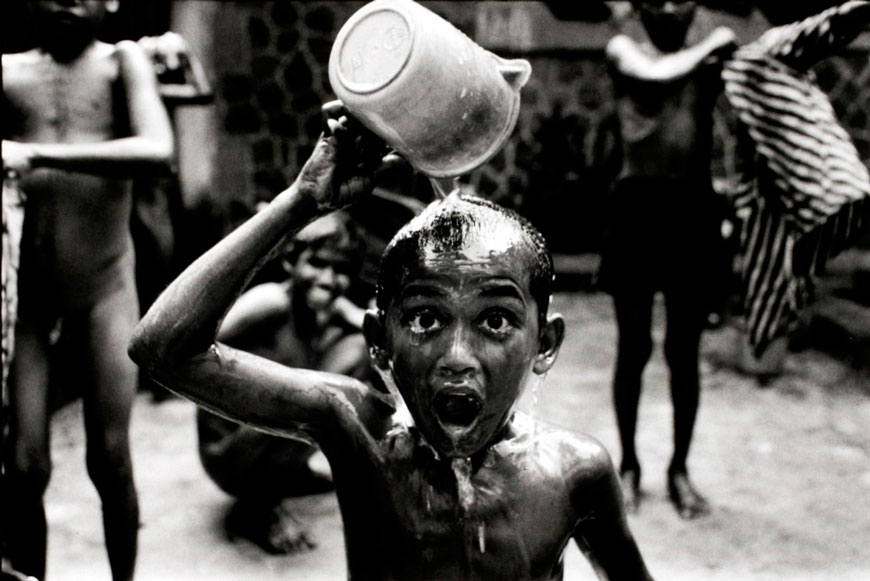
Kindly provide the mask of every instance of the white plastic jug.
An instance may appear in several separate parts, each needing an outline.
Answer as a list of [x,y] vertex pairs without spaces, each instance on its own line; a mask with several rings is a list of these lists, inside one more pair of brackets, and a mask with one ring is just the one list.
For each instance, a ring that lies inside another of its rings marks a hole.
[[333,90],[351,113],[404,157],[419,171],[431,177],[453,177],[468,173],[488,161],[505,143],[514,127],[519,113],[520,90],[531,74],[531,66],[525,59],[505,60],[485,50],[444,19],[412,0],[375,0],[354,13],[339,31],[330,55],[329,77]]

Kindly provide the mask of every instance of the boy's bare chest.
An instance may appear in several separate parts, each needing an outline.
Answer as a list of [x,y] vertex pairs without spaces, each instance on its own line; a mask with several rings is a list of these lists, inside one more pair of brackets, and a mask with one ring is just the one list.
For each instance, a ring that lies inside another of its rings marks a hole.
[[574,528],[565,485],[554,472],[542,468],[528,458],[487,458],[473,470],[462,461],[428,463],[424,452],[418,450],[416,458],[395,454],[388,463],[390,507],[396,518],[393,522],[397,530],[387,533],[398,537],[395,542],[405,548],[398,560],[413,562],[427,570],[439,570],[443,577],[452,571],[464,578],[474,578],[476,573],[485,578],[550,578],[561,561],[561,553]]
[[99,54],[67,64],[58,63],[47,57],[35,59],[26,67],[16,67],[14,78],[5,87],[6,98],[13,117],[11,125],[18,139],[39,142],[89,142],[110,139],[127,132],[126,106],[119,77],[118,61],[110,54]]

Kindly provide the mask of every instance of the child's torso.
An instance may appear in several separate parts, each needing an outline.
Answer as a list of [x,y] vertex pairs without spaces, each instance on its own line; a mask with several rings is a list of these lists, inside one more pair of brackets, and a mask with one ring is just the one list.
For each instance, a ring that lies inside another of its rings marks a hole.
[[7,103],[8,126],[5,131],[10,139],[26,142],[53,143],[74,143],[97,142],[125,136],[129,131],[123,86],[120,80],[119,63],[112,45],[97,43],[85,49],[81,56],[69,63],[59,63],[45,52],[34,50],[4,59],[4,92]]
[[[38,49],[4,60],[4,91],[6,132],[12,140],[39,143],[96,143],[130,135],[126,101],[114,47],[103,44],[95,44],[86,49],[82,56],[70,63],[59,63]],[[86,279],[97,274],[131,250],[129,235],[129,219],[132,200],[129,181],[39,167],[21,178],[21,186],[28,198],[23,246],[29,260],[38,260],[62,281],[74,278]]]
[[[386,458],[380,474],[350,476],[350,487],[340,474],[335,474],[339,499],[342,508],[351,577],[411,579],[562,579],[562,554],[576,523],[557,447],[550,438],[539,439],[536,446],[531,435],[501,442],[489,450],[471,474],[469,465],[460,460],[454,468],[448,461],[436,460],[431,450],[411,431],[405,428],[392,430],[380,445]],[[374,484],[367,490],[361,483],[370,481]]]
[[716,80],[710,78],[711,71],[704,70],[695,72],[687,78],[664,86],[626,83],[631,88],[617,99],[616,104],[623,150],[623,169],[620,177],[636,176],[683,177],[690,173],[709,173],[712,132],[712,109],[715,97],[709,85]]

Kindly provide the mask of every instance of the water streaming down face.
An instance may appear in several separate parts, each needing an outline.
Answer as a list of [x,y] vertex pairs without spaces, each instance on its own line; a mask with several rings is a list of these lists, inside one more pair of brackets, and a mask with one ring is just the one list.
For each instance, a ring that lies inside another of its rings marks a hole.
[[533,421],[533,445],[537,445],[538,420],[537,415],[537,409],[539,404],[542,386],[548,373],[545,373],[534,375],[532,380],[532,384],[530,392],[530,401],[526,412]]
[[[487,201],[460,192],[456,179],[432,179],[433,188],[442,198],[395,236],[382,260],[378,283],[378,307],[386,331],[380,367],[384,382],[398,402],[405,402],[411,411],[415,446],[433,450],[440,468],[425,471],[420,464],[397,464],[397,476],[414,484],[395,498],[414,522],[439,522],[460,533],[468,559],[494,550],[496,540],[527,561],[526,531],[511,507],[507,485],[514,471],[506,465],[520,465],[529,449],[531,432],[517,439],[504,429],[518,396],[527,383],[531,366],[540,344],[538,319],[545,321],[552,280],[552,264],[541,235],[521,218]],[[427,369],[435,370],[446,350],[439,346],[439,334],[426,335],[419,328],[458,328],[456,321],[468,321],[462,332],[475,337],[474,357],[484,369],[478,384],[470,379],[459,386],[442,384]],[[492,306],[499,307],[520,295],[525,306],[516,322],[516,342],[490,341],[479,331]],[[460,412],[465,399],[475,399],[477,415],[466,425]],[[532,414],[536,407],[542,377],[531,383]],[[504,293],[506,280],[517,289],[516,295]],[[455,482],[443,486],[444,467]],[[441,407],[439,398],[444,395],[454,397]],[[422,309],[431,320],[420,319]]]
[[[378,284],[378,305],[385,328],[384,353],[392,376],[420,431],[443,457],[470,457],[500,431],[525,383],[540,344],[539,327],[545,319],[552,278],[552,264],[540,234],[521,218],[490,202],[456,191],[444,200],[437,201],[399,232],[390,244],[382,261]],[[463,372],[459,374],[452,341],[461,335],[466,354],[461,356]],[[490,316],[499,330],[489,329]]]
[[471,479],[472,466],[470,458],[454,458],[451,462],[451,467],[457,480],[457,494],[460,505],[465,513],[468,513],[474,501],[474,488]]

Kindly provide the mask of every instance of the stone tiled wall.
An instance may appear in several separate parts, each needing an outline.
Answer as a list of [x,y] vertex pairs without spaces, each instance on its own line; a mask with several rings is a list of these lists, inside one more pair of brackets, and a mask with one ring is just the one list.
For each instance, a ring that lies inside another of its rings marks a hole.
[[[274,2],[221,2],[214,21],[217,112],[223,127],[217,165],[234,187],[217,186],[230,193],[238,219],[258,202],[269,200],[292,180],[309,154],[321,127],[320,104],[334,97],[327,78],[327,62],[332,43],[341,25],[364,2],[291,2],[285,0]],[[493,160],[467,178],[484,194],[529,216],[544,232],[555,251],[595,251],[600,237],[600,207],[608,184],[602,179],[601,163],[588,161],[606,133],[597,130],[612,110],[611,91],[600,48],[611,31],[606,24],[565,23],[573,28],[587,26],[589,44],[559,47],[559,35],[546,37],[547,47],[492,48],[504,56],[522,56],[531,62],[534,74],[522,92],[522,108],[516,130],[508,143]],[[827,60],[817,68],[821,86],[830,93],[838,114],[855,141],[861,155],[870,164],[870,66],[867,49],[857,49]],[[424,2],[473,38],[489,21],[481,19],[481,8],[494,3]],[[729,112],[723,102],[716,112],[717,148],[713,165],[715,174],[726,175],[730,167]],[[579,38],[574,33],[562,35],[564,39]],[[523,9],[520,2],[509,10]]]

